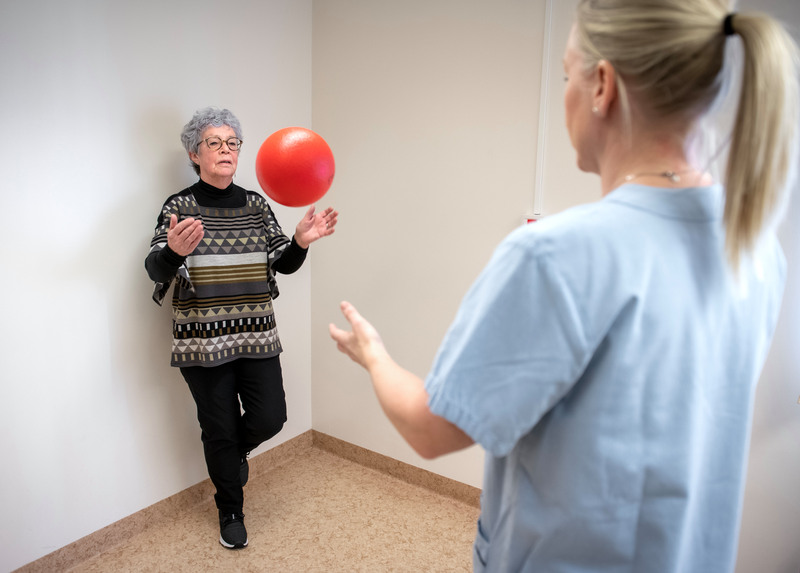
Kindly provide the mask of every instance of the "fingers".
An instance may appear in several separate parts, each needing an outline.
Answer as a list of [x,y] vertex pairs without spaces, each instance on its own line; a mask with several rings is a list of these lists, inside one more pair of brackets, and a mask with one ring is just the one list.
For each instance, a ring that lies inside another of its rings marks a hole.
[[187,247],[190,251],[194,251],[194,250],[201,241],[204,236],[204,230],[201,223],[200,225],[196,226],[187,240],[188,244]]
[[347,334],[347,332],[339,328],[334,324],[330,322],[329,327],[329,332],[332,339],[338,342]]
[[351,326],[363,319],[355,307],[350,303],[346,301],[342,301],[340,306],[342,313]]
[[187,256],[195,249],[204,236],[204,231],[202,221],[189,217],[177,223],[177,217],[174,213],[170,218],[170,227],[167,234],[168,243],[171,249],[180,255]]
[[189,228],[198,226],[198,225],[202,227],[202,222],[201,220],[190,217],[183,219],[178,222],[178,216],[175,214],[171,214],[170,220],[169,231],[175,233],[180,234],[186,232]]
[[333,324],[329,324],[329,332],[332,339],[336,342],[337,348],[340,352],[348,356],[352,360],[358,363],[360,363],[356,355],[351,347],[354,341],[355,336],[353,333],[342,330]]
[[340,351],[344,352],[352,356],[348,345],[352,345],[356,339],[356,335],[354,325],[360,319],[360,315],[350,303],[342,302],[341,309],[343,314],[353,330],[353,332],[349,332],[341,329],[332,323],[329,326],[329,332],[332,339],[337,342]]
[[363,318],[353,305],[347,301],[343,301],[340,306],[341,311],[351,327],[351,332],[340,329],[333,324],[329,324],[329,331],[332,338],[337,344],[337,348],[361,366],[368,370],[374,365],[380,362],[382,358],[388,356],[378,333],[367,320]]
[[173,231],[174,235],[180,242],[188,245],[193,242],[199,242],[204,233],[202,222],[192,220],[191,224],[183,225],[186,221],[182,221]]
[[337,343],[337,347],[340,352],[347,353],[346,345],[344,340],[349,333],[340,329],[331,323],[329,326],[329,332],[331,337],[333,341]]
[[350,325],[352,330],[352,337],[355,342],[365,347],[369,346],[373,343],[380,340],[378,333],[374,328],[357,310],[353,305],[345,301],[341,303],[341,309],[344,316]]
[[[329,326],[329,331],[332,338],[340,344],[344,342],[348,335],[352,335],[352,333],[342,330],[332,323]],[[343,301],[340,306],[342,312],[346,319],[352,327],[354,318],[353,313],[357,314],[357,312],[351,304]]]
[[321,214],[322,218],[325,223],[325,228],[326,234],[332,234],[338,221],[338,212],[332,208],[328,208]]

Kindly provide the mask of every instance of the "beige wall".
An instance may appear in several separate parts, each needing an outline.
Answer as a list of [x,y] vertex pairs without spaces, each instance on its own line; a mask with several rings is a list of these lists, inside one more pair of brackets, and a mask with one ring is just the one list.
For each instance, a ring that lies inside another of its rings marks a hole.
[[326,324],[341,321],[337,303],[348,298],[377,326],[397,361],[423,377],[463,295],[501,238],[521,223],[522,217],[532,209],[535,165],[544,3],[516,1],[487,2],[472,0],[383,2],[378,1],[315,1],[313,21],[313,128],[326,138],[336,154],[337,174],[327,200],[341,211],[341,223],[334,238],[315,248],[312,263],[313,428],[359,445],[474,485],[480,485],[482,453],[477,447],[433,462],[423,462],[396,434],[377,405],[367,377],[335,350],[328,337]]

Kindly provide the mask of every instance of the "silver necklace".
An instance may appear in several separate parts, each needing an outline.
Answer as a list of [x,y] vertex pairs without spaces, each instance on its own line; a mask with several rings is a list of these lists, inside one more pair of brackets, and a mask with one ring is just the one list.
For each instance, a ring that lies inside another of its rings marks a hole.
[[624,182],[629,182],[637,178],[648,176],[657,177],[661,177],[665,178],[674,183],[679,183],[681,180],[680,174],[677,172],[669,170],[663,172],[653,173],[647,173],[631,174],[627,175],[623,178]]

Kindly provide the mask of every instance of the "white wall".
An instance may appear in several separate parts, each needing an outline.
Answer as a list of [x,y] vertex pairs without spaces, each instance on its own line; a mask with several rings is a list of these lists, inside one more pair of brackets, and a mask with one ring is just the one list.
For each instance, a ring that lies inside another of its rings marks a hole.
[[[311,126],[311,1],[275,0],[216,2],[207,0],[179,1],[38,0],[0,3],[0,108],[3,114],[2,227],[0,297],[3,303],[0,337],[2,392],[0,409],[0,570],[7,572],[207,478],[193,401],[177,369],[169,368],[170,314],[150,301],[152,288],[143,267],[158,210],[166,197],[196,180],[177,136],[194,111],[209,104],[230,107],[242,121],[245,140],[236,181],[248,188],[257,188],[253,165],[259,144],[273,130],[292,124]],[[289,423],[271,446],[311,428],[309,308],[310,272],[307,268],[281,281],[282,295],[276,303],[278,324],[286,349],[283,359],[289,405]],[[290,234],[302,212],[281,208],[278,217]]]
[[[312,264],[313,417],[315,429],[475,486],[482,482],[482,455],[478,447],[428,463],[418,457],[404,444],[382,414],[365,374],[338,353],[326,335],[327,322],[343,323],[336,305],[348,298],[376,325],[397,361],[423,377],[460,300],[494,247],[533,205],[545,2],[504,1],[489,4],[478,0],[392,3],[366,0],[314,1],[314,127],[329,140],[337,157],[337,177],[329,199],[342,211],[340,229],[333,240],[319,247]],[[800,250],[800,231],[788,222],[780,234],[791,265],[783,313],[758,393],[737,573],[761,572],[796,573],[800,562],[800,499],[796,494],[800,478],[797,349],[800,345],[800,271],[796,264]],[[543,198],[539,208],[545,216],[597,196],[600,188],[591,176],[578,172],[563,124],[561,55],[576,1],[553,0],[553,51],[550,57]],[[748,0],[740,5],[769,10],[800,29],[800,7],[795,0]],[[796,194],[787,221],[800,218],[800,198]]]

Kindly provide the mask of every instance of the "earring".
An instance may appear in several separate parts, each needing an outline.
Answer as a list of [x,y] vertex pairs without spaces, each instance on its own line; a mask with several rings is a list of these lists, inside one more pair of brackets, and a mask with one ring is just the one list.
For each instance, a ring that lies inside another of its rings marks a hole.
[[599,109],[597,106],[593,106],[592,108],[592,112],[594,115],[598,115],[600,110]]

